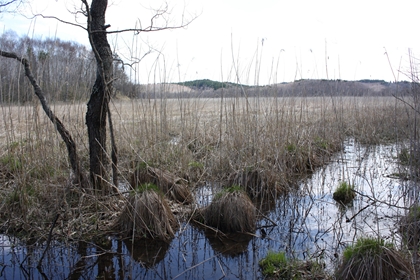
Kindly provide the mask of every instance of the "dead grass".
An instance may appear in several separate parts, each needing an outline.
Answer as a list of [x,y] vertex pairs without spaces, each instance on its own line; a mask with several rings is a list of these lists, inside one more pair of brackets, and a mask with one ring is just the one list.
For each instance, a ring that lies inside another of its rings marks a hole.
[[197,220],[201,220],[206,225],[212,227],[225,233],[251,233],[255,232],[256,226],[256,209],[252,202],[245,192],[240,190],[231,190],[227,189],[217,194],[209,206],[203,209],[201,209],[196,217]]
[[[245,187],[250,195],[257,197],[284,191],[295,187],[296,181],[328,161],[331,155],[340,150],[343,139],[353,137],[365,143],[377,143],[381,141],[393,141],[407,137],[412,126],[410,113],[394,99],[389,97],[329,97],[303,98],[269,98],[161,99],[144,99],[129,101],[113,101],[111,107],[119,154],[119,170],[122,183],[130,182],[133,186],[147,181],[161,185],[163,191],[172,199],[183,202],[193,202],[190,195],[195,186],[210,182],[236,183]],[[60,215],[54,229],[58,238],[75,239],[97,234],[99,227],[104,233],[110,230],[109,226],[127,203],[124,197],[118,195],[99,198],[72,188],[66,150],[55,129],[35,102],[24,106],[1,105],[0,110],[0,197],[2,202],[0,219],[2,231],[29,233],[33,236],[45,237],[56,215]],[[88,157],[87,136],[84,117],[86,110],[85,103],[53,104],[52,108],[74,136],[84,168],[88,169]],[[140,180],[133,162],[147,163],[149,180]]]
[[147,165],[143,163],[144,164],[137,164],[137,168],[135,168],[133,175],[131,179],[131,185],[133,189],[142,184],[148,183],[155,184],[164,195],[170,199],[183,204],[189,204],[193,203],[193,196],[191,191],[186,185],[186,180],[182,179],[167,171],[162,170],[158,168],[154,168]]
[[148,238],[169,241],[175,236],[175,231],[178,226],[178,224],[168,204],[162,195],[151,189],[148,189],[140,192],[135,191],[130,194],[127,202],[120,216],[116,226],[117,229],[122,236],[134,239]]

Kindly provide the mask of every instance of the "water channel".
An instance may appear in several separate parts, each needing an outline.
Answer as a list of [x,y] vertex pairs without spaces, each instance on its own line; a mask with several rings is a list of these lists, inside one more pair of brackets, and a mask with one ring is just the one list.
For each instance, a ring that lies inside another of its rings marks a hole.
[[[112,240],[103,248],[88,244],[68,244],[56,243],[46,252],[42,266],[37,268],[38,261],[44,251],[43,246],[20,246],[18,241],[3,235],[0,239],[0,279],[222,279],[255,279],[262,278],[258,263],[270,250],[285,251],[288,256],[303,259],[316,258],[326,263],[326,269],[333,270],[343,249],[361,236],[379,236],[398,245],[400,241],[397,232],[398,217],[405,213],[402,207],[410,204],[406,193],[409,189],[409,182],[390,176],[398,171],[395,145],[367,147],[356,143],[352,140],[346,140],[342,151],[332,158],[329,164],[315,172],[309,177],[301,182],[296,190],[282,196],[267,207],[258,223],[255,235],[244,236],[234,242],[224,242],[187,223],[182,224],[176,236],[170,244],[146,242],[132,244],[127,241]],[[358,194],[352,206],[346,208],[339,205],[332,199],[332,193],[342,180],[355,184]],[[198,203],[204,205],[210,202],[215,188],[205,186],[197,192]]]

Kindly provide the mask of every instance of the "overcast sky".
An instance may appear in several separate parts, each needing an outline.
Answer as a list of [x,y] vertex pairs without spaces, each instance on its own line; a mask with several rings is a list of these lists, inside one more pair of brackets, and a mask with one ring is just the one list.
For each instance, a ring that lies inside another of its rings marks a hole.
[[[292,81],[298,79],[334,79],[357,80],[362,79],[409,80],[404,74],[409,70],[409,48],[415,56],[420,57],[420,16],[420,0],[386,1],[367,0],[342,1],[308,0],[302,1],[264,0],[253,1],[235,0],[168,0],[170,25],[178,25],[184,20],[195,19],[188,27],[181,29],[136,35],[129,33],[109,37],[112,46],[127,62],[132,57],[142,57],[150,48],[154,51],[136,66],[136,77],[142,83],[167,81],[172,82],[200,79],[219,80],[261,85]],[[87,34],[83,29],[60,23],[53,19],[38,18],[30,20],[18,15],[4,14],[0,20],[1,31],[12,29],[20,34],[38,37],[56,37],[66,40],[74,40],[88,45]],[[165,2],[158,0],[133,1],[123,0],[110,0],[106,20],[112,26],[107,30],[116,30],[135,27],[140,21],[143,27],[148,25],[154,9],[165,6]],[[80,7],[80,0],[51,0],[33,1],[22,12],[29,16],[33,13],[56,16],[68,21],[85,24],[86,19],[82,17],[76,18],[71,12]]]

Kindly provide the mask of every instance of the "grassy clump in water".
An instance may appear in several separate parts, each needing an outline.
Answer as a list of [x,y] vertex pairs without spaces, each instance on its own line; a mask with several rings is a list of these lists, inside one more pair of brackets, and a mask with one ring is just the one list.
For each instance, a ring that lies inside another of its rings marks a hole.
[[205,225],[216,228],[225,233],[251,233],[255,231],[256,227],[256,209],[248,195],[238,186],[233,185],[232,187],[226,188],[216,195],[210,205],[200,210],[195,220],[199,221],[203,221]]
[[356,257],[359,255],[367,255],[371,254],[373,255],[381,253],[381,252],[384,247],[389,248],[393,248],[393,244],[391,243],[385,243],[383,239],[371,238],[362,238],[358,240],[357,240],[356,244],[353,245],[346,248],[343,253],[344,260],[347,261],[351,259],[352,257]]
[[349,203],[355,198],[356,194],[354,190],[354,185],[352,185],[346,182],[342,182],[333,194],[333,199],[343,204],[347,204]]
[[346,248],[343,253],[343,261],[337,271],[336,275],[337,279],[369,279],[373,280],[380,279],[411,279],[413,272],[411,264],[404,255],[397,251],[391,243],[386,243],[383,239],[369,238],[361,238],[353,245]]
[[305,261],[295,260],[291,260],[287,258],[284,252],[277,252],[269,251],[266,257],[259,262],[263,275],[269,279],[329,279],[330,277],[325,271],[323,265],[313,260]]
[[117,227],[120,231],[121,235],[125,237],[148,238],[168,241],[175,236],[175,229],[179,226],[168,204],[163,195],[156,185],[149,183],[139,185],[130,195],[117,223]]

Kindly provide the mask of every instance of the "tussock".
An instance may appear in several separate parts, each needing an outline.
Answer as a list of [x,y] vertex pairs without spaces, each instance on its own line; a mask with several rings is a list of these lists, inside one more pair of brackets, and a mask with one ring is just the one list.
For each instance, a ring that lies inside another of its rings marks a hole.
[[159,194],[155,191],[150,189],[142,192],[133,192],[129,197],[126,205],[122,212],[118,221],[117,227],[120,231],[121,235],[125,237],[144,238],[160,239],[161,240],[167,241],[173,238],[175,234],[175,230],[178,225],[176,220],[168,204],[162,195]]
[[382,240],[378,240],[373,238],[362,238],[357,241],[355,245],[347,248],[344,252],[344,256],[342,264],[339,267],[336,274],[337,279],[363,279],[378,280],[413,279],[414,275],[411,263],[399,252],[390,244],[385,244]]
[[229,191],[223,192],[216,196],[210,205],[199,212],[204,222],[204,224],[217,229],[225,233],[238,233],[255,232],[256,226],[256,209],[247,195],[242,191],[235,190],[231,192]]

